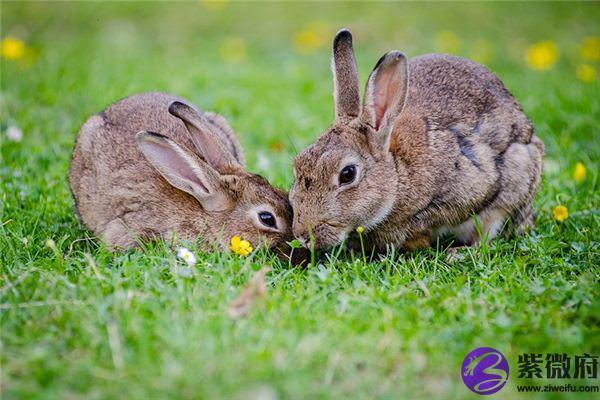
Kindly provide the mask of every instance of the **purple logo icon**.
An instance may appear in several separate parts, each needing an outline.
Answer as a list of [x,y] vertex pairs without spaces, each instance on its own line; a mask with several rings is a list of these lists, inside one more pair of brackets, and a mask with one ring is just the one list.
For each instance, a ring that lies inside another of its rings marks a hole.
[[495,349],[487,347],[480,347],[470,352],[463,361],[461,371],[462,380],[467,387],[475,393],[482,395],[490,395],[497,392],[504,387],[508,379],[509,373],[509,368],[507,360],[502,353]]

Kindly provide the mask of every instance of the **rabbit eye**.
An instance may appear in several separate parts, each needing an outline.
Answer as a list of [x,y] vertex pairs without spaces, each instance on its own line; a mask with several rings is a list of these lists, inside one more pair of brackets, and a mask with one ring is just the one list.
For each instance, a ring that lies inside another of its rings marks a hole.
[[346,165],[341,171],[339,175],[339,181],[340,185],[346,185],[351,183],[355,180],[357,172],[357,169],[356,165]]
[[261,223],[267,227],[272,228],[277,228],[276,219],[273,214],[269,212],[263,211],[258,214],[260,219]]

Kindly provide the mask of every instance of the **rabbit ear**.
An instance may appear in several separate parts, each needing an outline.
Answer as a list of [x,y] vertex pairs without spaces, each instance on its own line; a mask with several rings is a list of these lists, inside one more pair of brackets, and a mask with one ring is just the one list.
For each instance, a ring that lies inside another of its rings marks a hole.
[[204,157],[211,166],[221,173],[231,172],[232,169],[243,169],[233,154],[230,153],[220,139],[218,135],[213,132],[214,129],[210,122],[200,113],[190,106],[179,101],[175,101],[170,104],[168,109],[171,114],[179,118],[183,121],[191,135],[192,140],[197,149]]
[[336,118],[345,117],[358,117],[360,109],[360,91],[359,78],[352,45],[352,35],[348,30],[342,29],[336,34],[333,44],[333,55],[332,66],[334,81],[334,101]]
[[198,158],[189,153],[167,137],[158,133],[142,131],[136,135],[138,146],[142,153],[150,163],[172,186],[193,196],[199,201],[206,210],[217,211],[227,209],[229,205],[229,198],[223,187],[219,173]]
[[387,146],[391,132],[393,123],[396,118],[402,111],[406,98],[408,86],[408,69],[407,60],[404,54],[398,51],[391,51],[382,56],[371,73],[367,82],[361,119],[378,131],[378,140],[382,146]]

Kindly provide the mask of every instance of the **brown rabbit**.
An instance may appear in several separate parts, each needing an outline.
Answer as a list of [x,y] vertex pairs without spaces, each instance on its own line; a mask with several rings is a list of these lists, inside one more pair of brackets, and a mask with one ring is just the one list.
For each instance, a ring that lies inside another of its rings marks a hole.
[[238,140],[226,120],[217,114],[200,112],[177,97],[161,93],[144,93],[128,97],[114,104],[103,112],[90,118],[80,130],[74,150],[69,175],[70,184],[80,219],[112,249],[124,249],[134,246],[138,239],[173,238],[192,240],[200,237],[204,243],[219,243],[223,249],[229,248],[231,236],[238,235],[255,246],[265,241],[271,246],[284,250],[286,241],[292,239],[291,226],[292,211],[284,191],[274,188],[262,177],[248,173],[245,169],[243,156]]
[[385,54],[377,63],[367,82],[361,110],[359,81],[350,31],[340,30],[333,41],[335,120],[332,126],[312,145],[295,158],[295,180],[289,196],[294,210],[293,233],[300,241],[307,245],[312,233],[315,248],[326,248],[342,241],[359,226],[364,227],[367,241],[383,251],[388,243],[407,249],[432,244],[439,237],[451,235],[458,244],[470,245],[482,239],[517,231],[533,225],[532,201],[540,182],[544,147],[518,103],[496,76],[483,66],[471,61],[448,55],[429,54],[408,60],[396,50]]

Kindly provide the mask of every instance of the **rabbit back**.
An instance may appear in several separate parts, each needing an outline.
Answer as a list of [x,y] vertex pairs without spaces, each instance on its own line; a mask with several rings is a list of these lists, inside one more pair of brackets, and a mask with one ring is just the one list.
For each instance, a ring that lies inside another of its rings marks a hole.
[[[125,98],[108,107],[105,111],[88,119],[79,132],[73,153],[69,178],[77,212],[81,220],[97,235],[114,247],[126,248],[135,244],[134,237],[139,236],[152,238],[176,229],[180,236],[194,237],[198,232],[198,224],[187,216],[201,216],[203,211],[199,203],[190,196],[167,183],[148,162],[138,149],[136,134],[143,130],[159,132],[193,152],[202,160],[202,155],[197,153],[189,133],[181,120],[168,113],[168,106],[172,101],[184,101],[176,96],[160,93],[142,93]],[[203,113],[219,128],[214,131],[221,136],[222,141],[243,164],[242,150],[232,130],[223,118],[215,114]]]
[[430,54],[409,59],[409,73],[410,77],[409,92],[405,107],[404,114],[424,116],[430,130],[437,130],[454,128],[463,128],[461,133],[466,136],[477,135],[477,140],[486,143],[498,153],[504,152],[512,142],[529,143],[534,132],[532,124],[524,114],[521,107],[499,78],[484,66],[475,62],[454,56],[439,54]]
[[426,55],[410,60],[410,86],[406,104],[397,126],[414,126],[414,120],[422,121],[430,157],[431,179],[430,202],[411,218],[411,230],[415,231],[435,227],[439,235],[450,233],[462,242],[469,244],[477,240],[476,228],[470,216],[477,215],[483,231],[495,237],[510,216],[515,226],[532,224],[532,198],[540,182],[544,144],[535,136],[533,127],[520,106],[498,77],[482,65],[468,60],[446,55]]

